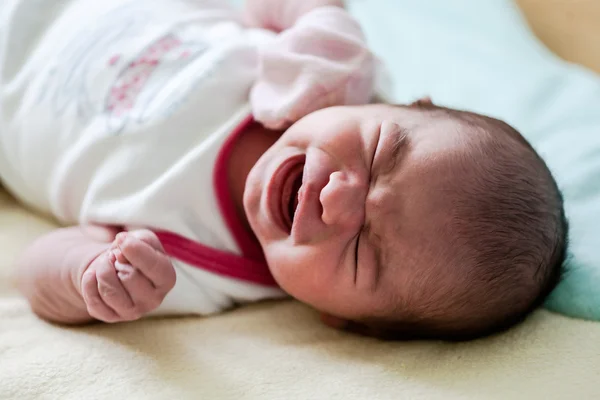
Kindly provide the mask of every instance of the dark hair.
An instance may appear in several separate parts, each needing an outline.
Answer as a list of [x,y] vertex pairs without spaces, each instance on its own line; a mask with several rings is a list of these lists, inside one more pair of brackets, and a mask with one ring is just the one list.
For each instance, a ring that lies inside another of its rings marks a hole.
[[468,165],[477,167],[466,179],[460,190],[452,195],[453,222],[451,226],[455,241],[464,244],[456,247],[452,262],[465,270],[464,288],[451,287],[444,291],[443,302],[436,297],[424,302],[417,312],[407,313],[400,312],[386,317],[371,318],[349,323],[347,329],[359,333],[386,339],[416,339],[429,338],[451,340],[467,340],[503,331],[518,323],[543,303],[562,278],[568,243],[568,224],[564,211],[562,195],[547,165],[528,142],[513,128],[502,121],[473,113],[426,105],[427,110],[434,116],[451,117],[464,127],[478,132],[474,147],[466,157]]

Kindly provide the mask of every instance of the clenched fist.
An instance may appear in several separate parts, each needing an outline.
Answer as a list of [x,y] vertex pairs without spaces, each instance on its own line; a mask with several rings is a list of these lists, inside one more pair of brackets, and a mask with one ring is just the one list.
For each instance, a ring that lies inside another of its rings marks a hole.
[[98,256],[89,266],[82,276],[81,283],[81,293],[91,317],[109,323],[135,320],[156,309],[162,302],[167,293],[174,287],[176,279],[175,270],[156,235],[149,230],[141,230],[130,232],[123,232],[118,234],[109,249]]

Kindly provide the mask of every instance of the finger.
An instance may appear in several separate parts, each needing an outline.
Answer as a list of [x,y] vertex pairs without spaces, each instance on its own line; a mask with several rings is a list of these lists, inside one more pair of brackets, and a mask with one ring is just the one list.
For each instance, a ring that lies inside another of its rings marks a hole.
[[83,274],[81,283],[83,298],[86,304],[87,310],[91,317],[104,322],[114,322],[119,319],[116,313],[104,303],[98,291],[98,283],[96,277],[96,271],[93,269],[89,269]]
[[162,302],[164,298],[164,294],[159,294],[150,280],[137,269],[128,264],[121,264],[117,262],[115,266],[117,270],[117,274],[122,284],[128,292],[134,304],[134,308],[140,313],[140,316],[156,309]]
[[120,263],[121,264],[130,264],[130,263],[122,253],[120,249],[118,247],[116,248],[111,250],[114,255],[116,262]]
[[116,241],[119,245],[127,236],[132,236],[136,238],[149,245],[156,250],[165,253],[164,248],[162,244],[155,233],[151,231],[143,229],[145,230],[139,230],[128,232],[122,232],[116,236]]
[[98,291],[105,304],[109,307],[119,316],[125,319],[130,319],[134,306],[133,302],[117,275],[117,272],[114,266],[115,261],[114,254],[107,252],[105,256],[107,258],[106,263],[96,269],[96,277],[98,284]]
[[164,293],[168,292],[175,285],[175,271],[167,256],[160,252],[154,249],[149,245],[141,240],[131,235],[127,235],[119,247],[122,253],[132,266],[136,268],[150,280],[154,287]]

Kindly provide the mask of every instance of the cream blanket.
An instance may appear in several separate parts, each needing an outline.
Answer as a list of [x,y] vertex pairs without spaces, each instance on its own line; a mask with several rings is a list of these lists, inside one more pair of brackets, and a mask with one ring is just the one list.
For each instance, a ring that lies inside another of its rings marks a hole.
[[10,278],[13,260],[20,250],[34,237],[53,228],[52,224],[25,211],[0,190],[0,399],[251,399],[504,399],[600,399],[600,324],[569,319],[543,311],[537,312],[524,324],[503,335],[469,343],[455,344],[434,342],[384,343],[336,332],[322,326],[314,312],[293,301],[255,305],[216,317],[154,320],[118,325],[100,325],[81,328],[67,328],[51,325],[36,318],[15,291]]

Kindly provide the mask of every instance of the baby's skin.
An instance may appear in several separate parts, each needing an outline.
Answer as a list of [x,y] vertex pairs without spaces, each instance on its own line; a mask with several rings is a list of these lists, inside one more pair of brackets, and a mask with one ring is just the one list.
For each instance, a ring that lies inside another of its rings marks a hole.
[[147,230],[123,233],[109,227],[91,226],[77,226],[54,231],[40,238],[29,247],[18,262],[19,286],[24,295],[29,299],[32,309],[41,317],[53,322],[69,324],[79,324],[98,320],[111,323],[134,320],[157,308],[175,283],[175,271],[156,236]]
[[[452,217],[451,194],[461,192],[461,177],[468,177],[476,168],[463,158],[485,134],[478,135],[456,119],[432,114],[436,108],[428,98],[409,106],[375,105],[332,107],[311,114],[294,124],[260,158],[251,170],[245,184],[244,198],[245,214],[264,251],[270,270],[281,287],[292,296],[323,312],[330,323],[383,317],[409,303],[424,300],[443,303],[445,288],[460,287],[461,275],[447,265],[452,251]],[[288,204],[288,197],[292,199],[290,210],[281,212],[279,204]],[[294,186],[288,183],[300,178],[301,184]],[[435,284],[423,285],[424,280]],[[293,201],[297,189],[298,199]]]

